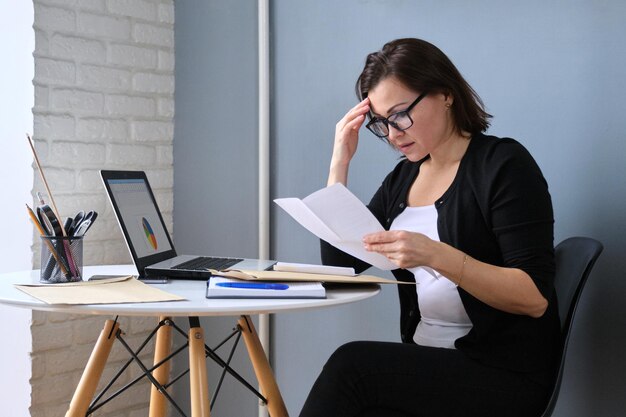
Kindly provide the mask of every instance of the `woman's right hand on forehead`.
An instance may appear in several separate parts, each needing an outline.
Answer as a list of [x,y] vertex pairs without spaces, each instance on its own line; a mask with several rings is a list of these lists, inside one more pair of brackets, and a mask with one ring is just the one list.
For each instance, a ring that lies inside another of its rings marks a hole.
[[331,171],[329,177],[328,186],[340,181],[345,185],[347,181],[347,174],[348,166],[357,149],[358,141],[358,133],[365,120],[366,116],[370,109],[369,104],[369,100],[367,97],[347,112],[344,116],[336,125],[333,152],[331,163]]

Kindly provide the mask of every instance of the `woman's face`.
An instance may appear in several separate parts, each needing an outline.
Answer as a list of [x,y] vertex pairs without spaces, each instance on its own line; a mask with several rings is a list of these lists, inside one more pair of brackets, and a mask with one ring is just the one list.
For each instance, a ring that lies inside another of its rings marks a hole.
[[[434,151],[449,138],[454,130],[451,111],[449,107],[452,103],[452,97],[439,93],[433,93],[427,95],[412,108],[409,114],[413,122],[412,126],[402,132],[389,125],[388,141],[411,161],[418,161]],[[372,113],[378,117],[385,118],[395,113],[406,110],[422,92],[416,92],[409,89],[394,77],[387,77],[381,81],[372,89],[368,93]]]

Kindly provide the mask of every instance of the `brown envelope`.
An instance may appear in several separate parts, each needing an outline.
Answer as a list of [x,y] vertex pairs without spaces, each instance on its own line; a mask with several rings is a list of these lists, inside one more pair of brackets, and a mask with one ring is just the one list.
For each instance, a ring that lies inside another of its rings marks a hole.
[[269,281],[299,281],[318,282],[335,283],[358,284],[414,284],[368,275],[345,276],[341,275],[320,274],[296,272],[272,271],[264,271],[244,270],[228,269],[224,271],[211,270],[211,273],[217,276],[246,280]]

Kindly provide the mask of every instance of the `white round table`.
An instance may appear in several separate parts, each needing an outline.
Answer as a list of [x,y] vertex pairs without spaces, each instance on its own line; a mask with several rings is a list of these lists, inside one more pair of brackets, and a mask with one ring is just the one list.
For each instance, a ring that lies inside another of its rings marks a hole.
[[[88,305],[50,305],[36,299],[15,288],[14,284],[26,284],[39,283],[39,270],[0,274],[0,303],[13,306],[45,311],[95,315],[150,316],[234,316],[284,312],[307,309],[322,308],[364,300],[377,294],[380,290],[377,285],[363,286],[346,285],[343,289],[337,285],[327,292],[327,299],[206,299],[206,281],[186,280],[172,280],[166,284],[152,284],[157,288],[184,297],[186,301]],[[83,277],[95,275],[137,275],[134,265],[110,265],[108,266],[88,266],[84,268]]]
[[[240,316],[238,321],[252,364],[269,411],[272,417],[287,417],[288,414],[268,361],[249,314],[279,313],[307,309],[324,308],[359,301],[375,296],[381,289],[376,285],[355,286],[351,285],[342,286],[336,285],[326,291],[326,299],[206,299],[206,281],[173,280],[166,284],[150,284],[167,292],[184,297],[185,301],[142,303],[75,305],[47,304],[17,289],[14,285],[39,283],[39,270],[0,274],[0,304],[45,311],[92,315],[155,316],[162,323],[170,317],[190,317],[190,327],[188,335],[189,349],[191,412],[192,417],[210,417],[206,365],[206,349],[203,330],[199,325],[198,316]],[[119,322],[108,319],[105,324],[74,394],[66,417],[84,417],[88,411],[113,344],[120,333]],[[169,367],[161,366],[147,375],[153,384],[150,403],[150,416],[166,417],[167,413],[167,401],[171,399],[163,387],[169,376]],[[171,327],[166,325],[159,328],[156,336],[154,364],[161,363],[171,352]],[[113,265],[109,266],[86,266],[82,276],[103,275],[135,275],[137,271],[133,265]]]

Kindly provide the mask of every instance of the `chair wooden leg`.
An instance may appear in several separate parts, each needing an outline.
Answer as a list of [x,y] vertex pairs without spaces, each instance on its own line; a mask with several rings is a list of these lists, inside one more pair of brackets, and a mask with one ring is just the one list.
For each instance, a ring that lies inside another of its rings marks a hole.
[[189,345],[190,386],[191,412],[191,417],[210,417],[210,409],[208,391],[208,384],[206,362],[204,335],[203,329],[199,325],[190,327],[188,335]]
[[[158,329],[156,336],[154,359],[154,364],[159,363],[171,353],[172,333],[172,326],[164,325]],[[150,402],[149,417],[166,417],[167,413],[167,398],[152,384],[151,391]],[[170,369],[170,361],[167,361],[152,372],[153,376],[159,383],[163,385],[167,383],[169,379]],[[158,321],[169,320],[167,317],[160,317]]]
[[238,323],[242,330],[244,341],[258,381],[262,395],[267,399],[267,407],[271,417],[288,417],[288,413],[268,360],[259,339],[251,318],[248,316],[241,316]]
[[116,339],[116,335],[120,324],[112,320],[106,320],[104,327],[96,343],[76,389],[65,417],[85,417],[90,403],[93,398],[107,361],[113,344]]

